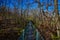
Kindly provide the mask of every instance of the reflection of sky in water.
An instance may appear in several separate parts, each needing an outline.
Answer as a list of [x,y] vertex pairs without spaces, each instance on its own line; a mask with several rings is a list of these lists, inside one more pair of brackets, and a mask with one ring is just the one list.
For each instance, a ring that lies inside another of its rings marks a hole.
[[42,37],[39,31],[38,33],[38,31],[35,27],[31,21],[30,20],[26,27],[22,33],[22,35],[17,39],[20,40],[44,40],[43,35]]

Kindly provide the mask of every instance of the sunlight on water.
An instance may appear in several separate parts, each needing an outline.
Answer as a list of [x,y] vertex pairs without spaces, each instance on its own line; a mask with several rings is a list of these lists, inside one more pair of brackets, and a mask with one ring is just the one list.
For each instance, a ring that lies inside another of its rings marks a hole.
[[36,32],[36,40],[38,40],[39,34],[37,29]]
[[24,40],[24,29],[23,31],[23,40]]

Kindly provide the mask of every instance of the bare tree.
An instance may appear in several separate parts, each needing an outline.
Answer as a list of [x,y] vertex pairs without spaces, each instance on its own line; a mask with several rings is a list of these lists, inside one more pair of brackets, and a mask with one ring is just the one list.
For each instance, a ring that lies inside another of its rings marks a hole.
[[[55,19],[56,17],[55,21],[56,21],[57,33],[58,37],[60,37],[60,33],[59,29],[60,29],[58,18],[59,14],[58,11],[58,0],[54,0],[55,10]],[[59,38],[59,40],[60,40],[60,39]]]

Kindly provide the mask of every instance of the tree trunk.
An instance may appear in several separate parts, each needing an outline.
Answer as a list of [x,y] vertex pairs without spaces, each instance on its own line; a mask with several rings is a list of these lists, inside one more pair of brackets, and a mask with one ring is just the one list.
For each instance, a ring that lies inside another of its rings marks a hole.
[[56,12],[55,17],[56,24],[57,32],[57,36],[59,37],[60,32],[59,32],[58,28],[59,30],[59,26],[58,17],[59,16],[58,9],[58,0],[54,0],[55,10],[55,14]]

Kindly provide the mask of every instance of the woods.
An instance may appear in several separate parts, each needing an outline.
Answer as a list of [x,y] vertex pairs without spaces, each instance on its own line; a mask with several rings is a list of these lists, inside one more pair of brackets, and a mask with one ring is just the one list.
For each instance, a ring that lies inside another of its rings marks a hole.
[[[34,22],[34,24],[38,30],[40,33],[41,31],[41,35],[44,36],[45,40],[58,40],[56,39],[60,40],[60,12],[59,8],[60,10],[59,4],[60,6],[59,0],[46,0],[48,1],[42,0],[0,0],[0,39],[3,40],[17,40],[17,39],[20,35],[21,31],[24,29],[28,22],[29,20],[30,22],[30,20]],[[13,38],[11,38],[12,35]]]

